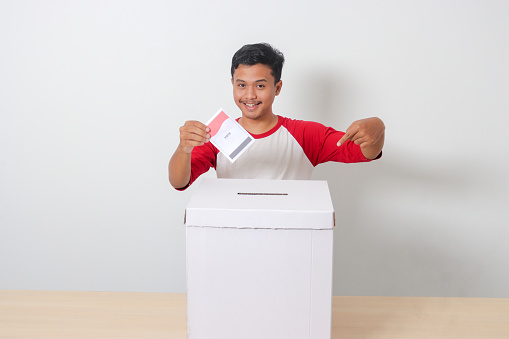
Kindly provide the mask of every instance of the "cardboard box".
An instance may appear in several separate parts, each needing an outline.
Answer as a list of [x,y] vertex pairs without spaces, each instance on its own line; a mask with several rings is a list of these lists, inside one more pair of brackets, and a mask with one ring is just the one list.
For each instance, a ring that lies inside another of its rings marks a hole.
[[334,213],[327,181],[210,179],[203,178],[191,199],[186,210],[188,339],[195,339],[301,339],[330,339],[331,321],[333,239]]

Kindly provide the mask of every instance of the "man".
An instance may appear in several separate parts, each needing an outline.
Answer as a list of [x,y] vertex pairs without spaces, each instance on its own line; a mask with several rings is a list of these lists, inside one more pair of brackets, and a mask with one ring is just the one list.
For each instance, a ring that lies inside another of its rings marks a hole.
[[233,164],[210,143],[210,129],[199,121],[187,121],[180,129],[180,143],[172,157],[169,164],[169,180],[173,187],[179,190],[185,189],[199,176],[214,167],[219,178],[274,179],[310,179],[314,166],[328,161],[345,162],[365,162],[380,158],[384,142],[385,126],[380,118],[371,118],[355,121],[344,133],[314,122],[293,120],[274,114],[271,108],[275,98],[280,94],[282,87],[281,74],[284,61],[283,53],[267,44],[262,43],[244,46],[233,55],[231,70],[234,100],[243,114],[238,121],[256,140]]

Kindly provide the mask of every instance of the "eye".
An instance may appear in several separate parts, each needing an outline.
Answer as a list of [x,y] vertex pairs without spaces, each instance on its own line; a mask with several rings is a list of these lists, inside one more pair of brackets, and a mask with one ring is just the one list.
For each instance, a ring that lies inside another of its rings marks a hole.
[[239,85],[238,83],[238,87],[243,88],[245,87],[245,84],[240,83]]
[[258,83],[257,88],[264,88],[265,86],[261,84],[259,84]]

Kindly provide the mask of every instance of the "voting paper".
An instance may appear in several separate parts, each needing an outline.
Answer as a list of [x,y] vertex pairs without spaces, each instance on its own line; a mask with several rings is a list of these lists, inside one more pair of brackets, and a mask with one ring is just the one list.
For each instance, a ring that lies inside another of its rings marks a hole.
[[205,124],[210,128],[211,142],[217,148],[233,163],[237,158],[241,156],[243,152],[249,148],[255,140],[241,125],[227,114],[223,109],[221,109]]

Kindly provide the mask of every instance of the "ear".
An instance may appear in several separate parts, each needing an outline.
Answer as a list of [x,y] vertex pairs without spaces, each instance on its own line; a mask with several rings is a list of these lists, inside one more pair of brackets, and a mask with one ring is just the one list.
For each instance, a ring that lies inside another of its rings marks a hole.
[[275,95],[278,96],[281,91],[283,83],[282,84],[282,80],[280,80],[280,81],[276,83],[275,88],[276,86],[276,91]]
[[232,86],[234,84],[234,80],[232,76],[231,80]]

